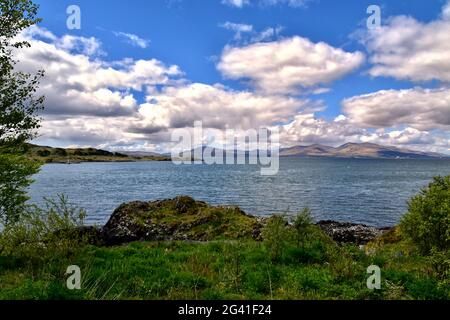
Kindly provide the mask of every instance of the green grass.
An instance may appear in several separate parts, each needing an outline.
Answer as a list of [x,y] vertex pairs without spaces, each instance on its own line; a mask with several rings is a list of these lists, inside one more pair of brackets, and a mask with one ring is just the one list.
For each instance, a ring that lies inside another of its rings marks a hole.
[[[238,241],[217,241],[201,243],[175,242],[163,242],[133,243],[125,246],[102,248],[90,246],[82,248],[71,258],[50,253],[48,260],[38,265],[29,265],[26,260],[0,256],[0,299],[450,299],[450,289],[434,275],[429,260],[412,252],[400,255],[400,251],[405,252],[405,245],[401,243],[380,246],[369,255],[351,245],[342,247],[330,244],[313,243],[305,249],[288,248],[277,262],[270,259],[264,243],[251,240]],[[79,265],[82,271],[82,290],[72,292],[66,288],[64,275],[67,265]],[[380,265],[382,272],[382,290],[372,291],[366,288],[366,268],[372,264]]]
[[[294,224],[288,224],[285,216],[275,216],[261,223],[234,207],[214,207],[187,197],[145,203],[135,202],[119,207],[105,228],[127,225],[134,233],[159,228],[189,241],[160,241],[136,242],[114,247],[101,246],[102,242],[93,242],[84,234],[61,232],[81,225],[84,212],[68,206],[66,198],[61,197],[59,203],[50,200],[48,210],[31,210],[18,225],[9,226],[0,233],[0,299],[91,299],[95,300],[184,299],[229,299],[234,300],[263,299],[340,299],[345,300],[380,299],[450,299],[450,251],[440,251],[425,256],[414,243],[402,236],[399,227],[386,233],[362,249],[355,245],[339,245],[303,215],[297,217]],[[66,269],[72,265],[80,266],[82,281],[81,290],[70,291],[66,286]],[[381,268],[382,283],[380,291],[367,289],[367,268],[373,264]],[[261,234],[255,237],[256,230]]]

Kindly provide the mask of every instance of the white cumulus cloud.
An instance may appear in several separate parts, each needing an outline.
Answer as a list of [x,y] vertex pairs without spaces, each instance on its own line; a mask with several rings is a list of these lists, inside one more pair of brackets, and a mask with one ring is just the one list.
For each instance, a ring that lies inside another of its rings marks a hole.
[[[118,63],[120,68],[114,67],[110,64],[98,59],[92,59],[91,54],[96,51],[101,50],[100,46],[94,45],[100,43],[94,39],[86,42],[86,38],[70,36],[57,37],[47,30],[40,28],[21,34],[21,38],[30,42],[31,47],[19,51],[16,56],[20,63],[17,67],[24,71],[33,72],[39,69],[45,69],[45,76],[40,83],[39,94],[46,95],[45,114],[54,116],[75,115],[120,116],[133,113],[139,105],[130,90],[142,91],[147,87],[171,83],[172,78],[181,75],[180,70],[175,66],[166,66],[158,60],[128,60]],[[73,52],[75,45],[85,45],[84,49]]]
[[384,128],[394,127],[405,125],[421,130],[431,130],[435,129],[450,130],[450,89],[431,89],[413,88],[415,89],[397,90],[384,90],[369,94],[348,98],[343,101],[343,109],[347,116],[356,124],[363,127]]
[[242,47],[226,47],[222,54],[218,67],[224,76],[231,79],[241,79],[248,80],[253,87],[260,91],[272,93],[299,93],[304,90],[328,84],[357,69],[364,62],[364,55],[360,52],[346,52],[322,42],[314,43],[305,38],[296,36],[294,37],[266,43],[257,43]]
[[373,65],[369,72],[373,76],[388,76],[398,79],[409,80],[419,82],[433,80],[438,80],[446,83],[450,82],[450,5],[450,1],[444,8],[440,17],[437,19],[428,23],[418,21],[412,17],[406,16],[396,16],[389,19],[386,25],[373,29],[366,33],[363,39],[370,54],[370,61]]

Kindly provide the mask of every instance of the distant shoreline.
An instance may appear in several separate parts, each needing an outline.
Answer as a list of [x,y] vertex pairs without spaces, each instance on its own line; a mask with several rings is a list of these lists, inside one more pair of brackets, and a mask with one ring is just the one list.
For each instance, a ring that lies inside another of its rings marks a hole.
[[77,160],[79,159],[73,160],[55,160],[45,161],[44,164],[66,164],[73,165],[87,163],[127,163],[148,162],[168,162],[172,160],[170,159],[149,159],[143,158],[141,159],[130,159],[126,160],[122,159],[106,159],[102,160],[96,159],[85,159]]
[[[88,163],[127,163],[150,162],[170,162],[173,160],[169,157],[165,158],[164,157],[158,158],[151,158],[141,157],[143,158],[121,159],[76,159],[72,160],[64,159],[60,159],[56,160],[52,159],[47,159],[47,162],[43,159],[38,159],[34,158],[35,160],[39,160],[47,164],[71,164],[69,165]],[[406,161],[410,160],[419,161],[450,161],[450,158],[397,158],[399,159],[391,158],[385,158],[363,157],[339,157],[317,156],[281,156],[280,159],[303,159],[344,160],[373,160],[378,161],[382,160],[391,161]]]
[[357,161],[358,159],[365,160],[390,160],[388,161],[397,160],[442,160],[449,161],[450,157],[416,157],[418,158],[412,157],[405,157],[393,158],[385,157],[355,156],[351,157],[351,156],[347,157],[341,156],[332,156],[310,155],[306,156],[290,155],[282,155],[284,156],[280,156],[280,158],[287,159],[323,159],[333,159],[352,160],[356,159]]
[[[308,146],[298,146],[287,148],[281,148],[278,154],[280,158],[345,159],[372,159],[401,160],[405,159],[418,160],[450,160],[450,156],[448,155],[430,152],[422,152],[368,143],[357,144],[355,143],[349,143],[336,148],[317,144]],[[58,148],[28,144],[25,154],[30,158],[45,163],[68,163],[103,162],[128,162],[151,161],[172,161],[170,154],[161,154],[153,152],[125,151],[116,152],[108,151],[92,148]],[[234,157],[241,155],[247,157],[251,156],[249,151],[235,151]],[[215,153],[219,152],[225,154],[225,150],[215,148]],[[195,154],[197,150],[191,150],[191,159],[195,158]],[[199,151],[203,152],[205,147]]]
[[171,158],[163,155],[151,155],[135,156],[122,153],[105,151],[93,148],[76,148],[72,149],[56,148],[45,146],[40,146],[29,144],[26,149],[25,154],[28,158],[41,162],[45,164],[51,163],[62,164],[68,164],[91,163],[95,162],[104,163],[110,163],[117,162],[121,163],[128,162],[153,161],[171,161]]

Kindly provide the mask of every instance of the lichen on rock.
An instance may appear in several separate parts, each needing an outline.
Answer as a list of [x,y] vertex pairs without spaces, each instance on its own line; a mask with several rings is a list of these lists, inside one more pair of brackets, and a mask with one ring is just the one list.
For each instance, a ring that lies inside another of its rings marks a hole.
[[101,229],[107,244],[118,244],[137,241],[189,240],[194,241],[207,241],[219,239],[237,239],[248,238],[259,239],[262,226],[261,220],[247,214],[237,207],[223,206],[214,207],[186,196],[181,196],[173,199],[152,201],[153,202],[134,202],[123,204],[115,210],[108,223]]

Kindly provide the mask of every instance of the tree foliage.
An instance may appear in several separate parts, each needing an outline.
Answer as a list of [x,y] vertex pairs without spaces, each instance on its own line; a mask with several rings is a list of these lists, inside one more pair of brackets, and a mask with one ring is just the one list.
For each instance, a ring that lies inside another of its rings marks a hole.
[[37,71],[35,75],[17,70],[17,60],[13,57],[20,50],[30,47],[28,42],[20,40],[20,33],[40,21],[36,16],[38,8],[31,0],[0,0],[0,156],[0,218],[5,222],[9,222],[18,218],[20,212],[27,198],[25,192],[26,188],[31,182],[28,177],[37,172],[39,166],[20,155],[24,150],[24,142],[35,137],[36,131],[39,127],[40,119],[37,114],[43,107],[44,97],[36,95],[39,81],[43,75],[43,71]]
[[0,154],[0,217],[4,225],[18,220],[21,212],[25,209],[25,203],[28,199],[26,193],[26,189],[31,182],[28,177],[36,172],[39,168],[39,164],[35,162],[31,162],[27,159],[20,155],[8,154]]
[[450,250],[450,176],[445,177],[435,177],[432,183],[426,188],[422,190],[420,194],[411,199],[408,212],[402,220],[400,225],[401,231],[404,235],[415,243],[424,254],[429,254],[433,249],[441,251],[446,251]]
[[39,80],[43,75],[43,71],[39,71],[34,75],[28,73],[14,70],[18,61],[14,59],[14,53],[18,50],[29,47],[29,43],[25,41],[16,40],[17,36],[25,29],[39,22],[36,16],[38,7],[29,0],[2,0],[0,3],[0,145],[4,145],[8,144],[12,146],[31,138],[39,126],[39,118],[36,117],[36,113],[42,108],[44,98],[35,96],[36,90],[38,86]]

